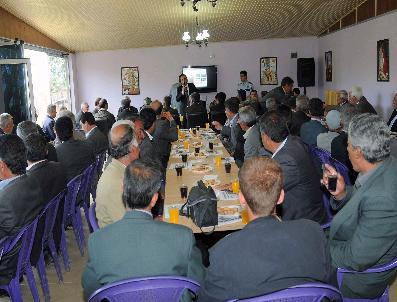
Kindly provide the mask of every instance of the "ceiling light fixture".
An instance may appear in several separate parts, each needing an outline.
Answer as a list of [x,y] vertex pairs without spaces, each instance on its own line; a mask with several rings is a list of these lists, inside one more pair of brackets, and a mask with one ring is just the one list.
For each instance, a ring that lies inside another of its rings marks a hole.
[[[202,0],[192,0],[192,2],[193,10],[196,12],[198,12],[197,4]],[[208,0],[206,1],[212,5],[212,7],[215,7],[217,3],[217,0]],[[186,2],[191,1],[191,0],[180,0],[180,3],[182,7],[184,6]]]
[[186,47],[190,46],[189,45],[189,44],[194,43],[200,47],[202,47],[202,45],[207,46],[210,35],[208,31],[208,29],[203,29],[201,32],[199,29],[198,19],[196,16],[196,29],[197,33],[194,41],[193,39],[192,41],[189,31],[187,31],[183,32],[182,36],[182,40],[184,41]]

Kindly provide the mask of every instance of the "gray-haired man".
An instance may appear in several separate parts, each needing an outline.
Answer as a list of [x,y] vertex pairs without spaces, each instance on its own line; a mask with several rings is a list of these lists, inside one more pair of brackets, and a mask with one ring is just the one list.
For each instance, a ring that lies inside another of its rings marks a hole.
[[240,109],[239,112],[238,122],[241,128],[245,133],[243,136],[245,140],[244,147],[244,161],[251,157],[259,155],[259,152],[262,146],[261,138],[259,128],[257,124],[256,117],[256,111],[250,106],[245,106]]

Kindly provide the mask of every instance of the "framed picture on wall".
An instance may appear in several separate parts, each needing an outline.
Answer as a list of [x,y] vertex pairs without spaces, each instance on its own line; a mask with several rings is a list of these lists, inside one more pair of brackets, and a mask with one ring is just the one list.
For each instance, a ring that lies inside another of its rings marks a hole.
[[260,58],[260,85],[278,85],[277,64],[277,57],[264,57]]
[[380,82],[388,82],[390,81],[389,64],[389,39],[383,39],[385,40],[381,40],[377,41],[377,81]]
[[328,82],[332,82],[332,74],[333,70],[332,59],[332,51],[327,51],[329,52],[325,52],[325,63],[326,81]]
[[121,67],[121,73],[122,91],[122,95],[138,95],[140,94],[139,81],[139,72],[138,67]]

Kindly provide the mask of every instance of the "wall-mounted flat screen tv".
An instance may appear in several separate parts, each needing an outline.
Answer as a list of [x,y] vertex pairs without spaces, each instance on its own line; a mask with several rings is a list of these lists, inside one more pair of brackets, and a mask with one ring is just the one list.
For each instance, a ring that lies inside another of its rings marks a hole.
[[217,92],[217,66],[183,66],[182,71],[187,77],[189,83],[193,83],[196,87],[200,93]]

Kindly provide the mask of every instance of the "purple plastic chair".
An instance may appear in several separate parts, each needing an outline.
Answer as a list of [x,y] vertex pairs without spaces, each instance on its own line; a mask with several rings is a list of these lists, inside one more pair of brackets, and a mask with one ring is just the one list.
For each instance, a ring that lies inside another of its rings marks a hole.
[[97,221],[95,209],[96,209],[96,202],[93,202],[90,207],[89,210],[89,223],[92,230],[94,232],[99,229],[99,226]]
[[38,261],[36,265],[45,299],[46,301],[50,301],[50,295],[47,276],[45,268],[44,251],[45,247],[49,247],[50,254],[54,264],[59,281],[63,281],[62,271],[59,263],[58,256],[53,236],[53,229],[58,209],[60,202],[65,196],[65,191],[62,191],[55,197],[51,200],[43,210],[38,219],[40,219],[43,215],[45,218],[45,225],[42,240],[42,250]]
[[[95,181],[97,164],[95,161],[93,164],[86,168],[82,174],[82,180],[80,188],[79,196],[83,197],[80,206],[83,208],[87,223],[89,226],[89,214],[90,194],[93,182]],[[85,242],[85,238],[84,233],[81,234],[83,242]],[[91,228],[90,231],[92,231]]]
[[105,299],[109,302],[127,302],[131,301],[160,302],[179,302],[185,290],[188,290],[194,294],[198,292],[200,285],[196,282],[185,277],[171,276],[160,276],[156,277],[150,277],[134,279],[130,279],[112,283],[104,286],[93,293],[88,301],[91,302],[99,302]]
[[342,296],[339,290],[329,285],[318,283],[308,283],[300,285],[293,286],[283,290],[269,294],[253,298],[243,299],[229,300],[228,302],[242,301],[247,302],[313,302],[321,302],[324,298],[331,302],[343,302]]
[[[397,267],[397,258],[392,261],[384,265],[372,268],[366,270],[361,272],[348,270],[346,269],[338,268],[337,274],[337,278],[339,287],[341,287],[343,279],[343,275],[346,274],[352,273],[357,274],[364,274],[377,273],[384,272],[389,270],[394,269]],[[389,286],[387,286],[384,292],[381,297],[374,299],[354,299],[344,298],[343,301],[346,302],[389,302]]]
[[107,153],[105,152],[104,152],[96,156],[96,167],[97,175],[93,174],[93,178],[94,176],[95,178],[92,183],[91,190],[91,195],[94,202],[96,201],[96,191],[98,182],[101,175],[102,174],[103,166],[105,162]]
[[20,285],[20,279],[24,273],[27,275],[27,279],[34,301],[36,302],[40,301],[39,296],[30,262],[30,256],[35,236],[36,226],[37,228],[38,217],[35,220],[23,228],[15,238],[2,240],[0,244],[0,255],[5,255],[10,252],[12,252],[16,245],[20,243],[16,272],[14,277],[8,285],[0,285],[0,289],[5,291],[10,295],[12,302],[21,302],[22,300]]
[[[67,192],[65,198],[63,217],[61,232],[62,232],[60,246],[63,257],[64,266],[66,271],[70,271],[70,263],[67,246],[66,238],[65,227],[71,224],[73,228],[74,234],[81,253],[83,256],[83,247],[81,243],[81,239],[80,234],[81,230],[78,228],[82,228],[81,215],[79,211],[77,216],[76,213],[76,206],[75,206],[81,182],[82,175],[78,175],[70,181],[67,185]],[[80,217],[80,219],[77,218]]]

